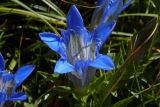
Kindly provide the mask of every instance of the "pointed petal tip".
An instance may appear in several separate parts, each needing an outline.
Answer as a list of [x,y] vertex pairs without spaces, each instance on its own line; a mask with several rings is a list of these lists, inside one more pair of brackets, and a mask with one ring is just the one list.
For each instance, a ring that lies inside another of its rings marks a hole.
[[23,101],[27,99],[27,95],[23,92],[16,93],[15,91],[15,94],[8,99],[11,101]]
[[24,68],[29,69],[33,71],[35,69],[36,65],[32,64],[27,64],[29,65],[26,65],[19,68],[26,67]]
[[37,65],[31,64],[27,65],[25,65],[33,69],[34,70],[36,66]]
[[42,41],[47,41],[48,42],[52,41],[59,40],[59,37],[55,34],[51,32],[41,32],[43,33],[39,33],[39,36]]
[[99,6],[103,4],[105,0],[98,0],[97,6],[98,5]]
[[[115,67],[115,65],[112,59],[108,56],[106,56],[106,63],[108,60],[108,63],[106,65],[108,64],[109,65],[105,67],[104,70],[108,70],[106,71],[113,70]],[[108,58],[107,59],[107,57],[108,57]]]
[[14,75],[16,83],[16,88],[20,85],[21,85],[24,80],[32,73],[36,66],[32,64],[28,65],[27,65],[20,67]]
[[110,66],[103,70],[105,70],[110,71],[111,70],[115,69],[115,65],[114,65],[113,61],[110,61]]
[[38,34],[40,35],[38,36],[43,36],[51,32],[42,32]]
[[74,71],[74,66],[67,62],[67,60],[61,59],[59,59],[56,64],[54,70],[55,73],[62,74],[68,73]]
[[75,29],[77,27],[84,27],[84,25],[82,17],[80,13],[76,7],[75,5],[72,5],[69,10],[67,16],[67,28],[70,29]]
[[98,55],[96,59],[89,65],[91,66],[99,69],[108,70],[106,71],[110,70],[113,70],[114,68],[114,64],[112,59],[106,55],[100,55],[102,54]]
[[76,5],[71,5],[70,9],[77,9]]
[[76,5],[71,5],[69,9],[68,14],[71,14],[72,12],[77,15],[80,15],[81,16],[78,9],[77,9]]

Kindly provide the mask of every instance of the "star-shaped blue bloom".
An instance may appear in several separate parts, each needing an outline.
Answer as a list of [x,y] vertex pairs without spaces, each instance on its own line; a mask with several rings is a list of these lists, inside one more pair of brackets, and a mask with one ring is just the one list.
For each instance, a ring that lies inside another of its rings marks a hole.
[[10,73],[6,72],[4,68],[5,68],[4,60],[2,55],[1,54],[0,52],[0,107],[2,107],[6,100],[7,101],[18,101],[16,100],[22,101],[26,99],[27,97],[24,92],[20,92],[18,93],[16,92],[16,88],[21,85],[24,80],[31,74],[35,67],[34,65],[27,65],[19,68],[15,74]]
[[83,20],[78,10],[75,5],[72,5],[69,10],[67,17],[67,30],[62,30],[61,33],[61,37],[60,37],[53,33],[49,32],[44,32],[39,34],[42,41],[46,44],[54,51],[58,53],[61,57],[57,62],[55,66],[54,72],[57,73],[63,74],[64,73],[70,73],[72,79],[76,86],[81,87],[83,87],[88,84],[90,80],[91,80],[95,73],[95,68],[106,70],[106,71],[111,70],[114,68],[114,64],[111,58],[106,55],[99,54],[99,50],[113,29],[113,27],[115,24],[114,22],[110,22],[108,23],[102,24],[95,29],[95,30],[91,32],[87,31],[84,25]]

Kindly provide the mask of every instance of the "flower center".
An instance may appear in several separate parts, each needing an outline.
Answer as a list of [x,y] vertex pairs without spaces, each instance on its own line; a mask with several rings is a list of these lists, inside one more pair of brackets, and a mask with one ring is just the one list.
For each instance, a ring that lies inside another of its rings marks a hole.
[[95,44],[93,44],[91,40],[86,42],[83,37],[85,36],[89,36],[87,35],[83,35],[83,33],[79,32],[81,33],[78,33],[74,31],[72,33],[71,31],[70,37],[70,41],[67,47],[67,54],[68,62],[74,65],[75,65],[77,61],[82,61],[86,62],[94,59],[95,57]]

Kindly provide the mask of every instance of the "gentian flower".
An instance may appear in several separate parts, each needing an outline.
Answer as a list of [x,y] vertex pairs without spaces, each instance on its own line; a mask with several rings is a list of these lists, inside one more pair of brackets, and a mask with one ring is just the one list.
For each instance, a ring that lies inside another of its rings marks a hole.
[[125,0],[127,1],[121,0],[98,0],[98,7],[96,8],[92,17],[91,23],[91,27],[94,28],[95,28],[100,25],[104,23],[112,22],[116,23],[118,17],[121,12],[127,7],[131,4],[132,0]]
[[1,54],[0,52],[0,107],[2,107],[5,102],[8,101],[18,101],[16,100],[22,101],[26,99],[27,97],[24,92],[20,92],[18,93],[16,92],[16,88],[20,86],[25,79],[31,74],[35,67],[34,65],[27,65],[19,68],[15,74],[10,73],[6,72],[4,68],[5,68],[4,60],[2,55]]
[[114,23],[112,22],[99,26],[92,32],[87,31],[87,30],[84,25],[83,20],[78,10],[75,5],[72,5],[69,10],[67,17],[67,30],[61,30],[61,37],[53,33],[49,32],[44,32],[39,34],[42,41],[46,44],[54,51],[58,53],[61,57],[57,62],[55,66],[54,72],[57,73],[63,74],[64,73],[69,73],[70,76],[74,84],[78,87],[83,87],[89,84],[89,82],[95,74],[96,68],[106,70],[111,70],[114,68],[114,64],[111,58],[106,55],[103,55],[99,53],[99,49],[100,49],[105,40],[104,39],[108,37],[111,32],[114,25]]
[[73,4],[70,9],[67,16],[67,30],[61,30],[61,37],[59,37],[55,34],[50,32],[46,32],[40,33],[40,37],[42,41],[48,45],[51,49],[58,53],[61,57],[57,62],[55,66],[54,72],[62,74],[65,73],[69,73],[72,80],[74,84],[78,87],[83,87],[89,84],[90,81],[93,77],[95,73],[96,69],[96,68],[106,70],[112,70],[114,67],[113,60],[106,55],[99,54],[99,51],[106,40],[112,31],[116,24],[117,19],[119,14],[127,7],[128,7],[132,0],[127,0],[127,3],[122,0],[98,0],[98,8],[95,9],[90,26],[91,29],[88,31],[84,26],[83,20],[79,12],[75,6]]

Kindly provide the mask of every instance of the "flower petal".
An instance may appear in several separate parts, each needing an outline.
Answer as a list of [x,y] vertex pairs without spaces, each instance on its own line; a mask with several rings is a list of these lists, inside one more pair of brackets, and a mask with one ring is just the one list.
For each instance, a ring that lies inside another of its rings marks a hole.
[[0,107],[1,107],[2,102],[5,102],[6,98],[6,95],[2,92],[0,92]]
[[61,30],[61,35],[63,39],[63,42],[67,47],[70,41],[70,30]]
[[96,8],[92,17],[91,23],[91,27],[96,28],[94,27],[98,26],[103,23],[110,21],[116,21],[118,17],[118,16],[124,9],[130,5],[132,0],[128,0],[125,4],[123,0],[99,0],[98,3],[98,7]]
[[108,70],[112,70],[114,68],[114,64],[111,58],[105,55],[103,55],[99,54],[96,59],[92,62],[91,62],[89,66],[90,66],[101,69]]
[[74,66],[68,63],[67,60],[63,59],[59,59],[56,64],[55,67],[54,72],[56,73],[60,73],[61,74],[70,72],[74,71]]
[[98,45],[99,50],[103,44],[109,36],[116,24],[116,22],[109,22],[102,24],[95,29],[93,38],[96,42],[97,47]]
[[24,92],[19,92],[21,93],[17,93],[10,97],[9,100],[12,101],[23,101],[27,99],[27,97]]
[[67,17],[67,28],[70,29],[75,29],[77,27],[84,27],[83,19],[82,18],[78,10],[75,5],[72,5],[69,10]]
[[[101,5],[96,8],[93,14],[91,22],[91,27],[95,28],[96,27],[103,23],[107,22],[109,18],[111,15],[114,16],[113,13],[114,13],[116,9],[115,5],[113,8],[113,2],[115,4],[117,0],[112,1],[114,0],[103,0],[105,1],[100,1],[100,3],[103,3]],[[121,1],[122,3],[122,0],[118,0],[117,4]],[[114,9],[109,9],[112,8]],[[109,20],[112,21],[114,20]]]
[[90,42],[91,38],[91,36],[85,27],[83,28],[79,28],[78,26],[75,30],[76,35],[78,36],[81,42],[83,42],[84,46],[85,45],[89,44],[87,43]]
[[62,56],[66,56],[65,55],[64,49],[65,50],[62,45],[62,42],[61,42],[59,37],[53,33],[49,32],[42,32],[44,33],[40,33],[39,35],[42,41],[50,47],[48,48],[50,48]]
[[99,6],[103,4],[105,0],[98,0],[98,4],[97,5]]
[[[66,34],[68,35],[65,35],[71,37],[69,38],[69,42],[71,42],[71,38],[77,38],[80,43],[81,41],[80,45],[81,43],[84,44],[80,47],[86,47],[83,45],[86,45],[91,41],[92,37],[91,36],[85,27],[82,28],[78,27],[73,30],[68,30]],[[72,41],[75,42],[77,41]]]
[[126,8],[131,4],[132,0],[128,0],[124,5],[123,3],[123,7],[119,9],[118,13],[117,11],[117,16]]
[[16,88],[20,85],[21,85],[22,82],[31,74],[35,67],[35,65],[28,65],[20,67],[14,75],[15,77],[16,84]]
[[117,19],[118,17],[119,16],[115,15],[119,10],[120,9],[122,8],[123,4],[123,0],[110,0],[110,1],[111,2],[106,4],[106,3],[102,6],[102,10],[100,11],[103,11],[103,14],[101,19],[100,22],[104,23],[108,21],[112,21]]
[[4,63],[4,59],[1,53],[0,54],[0,71],[4,71],[4,67],[5,67]]

